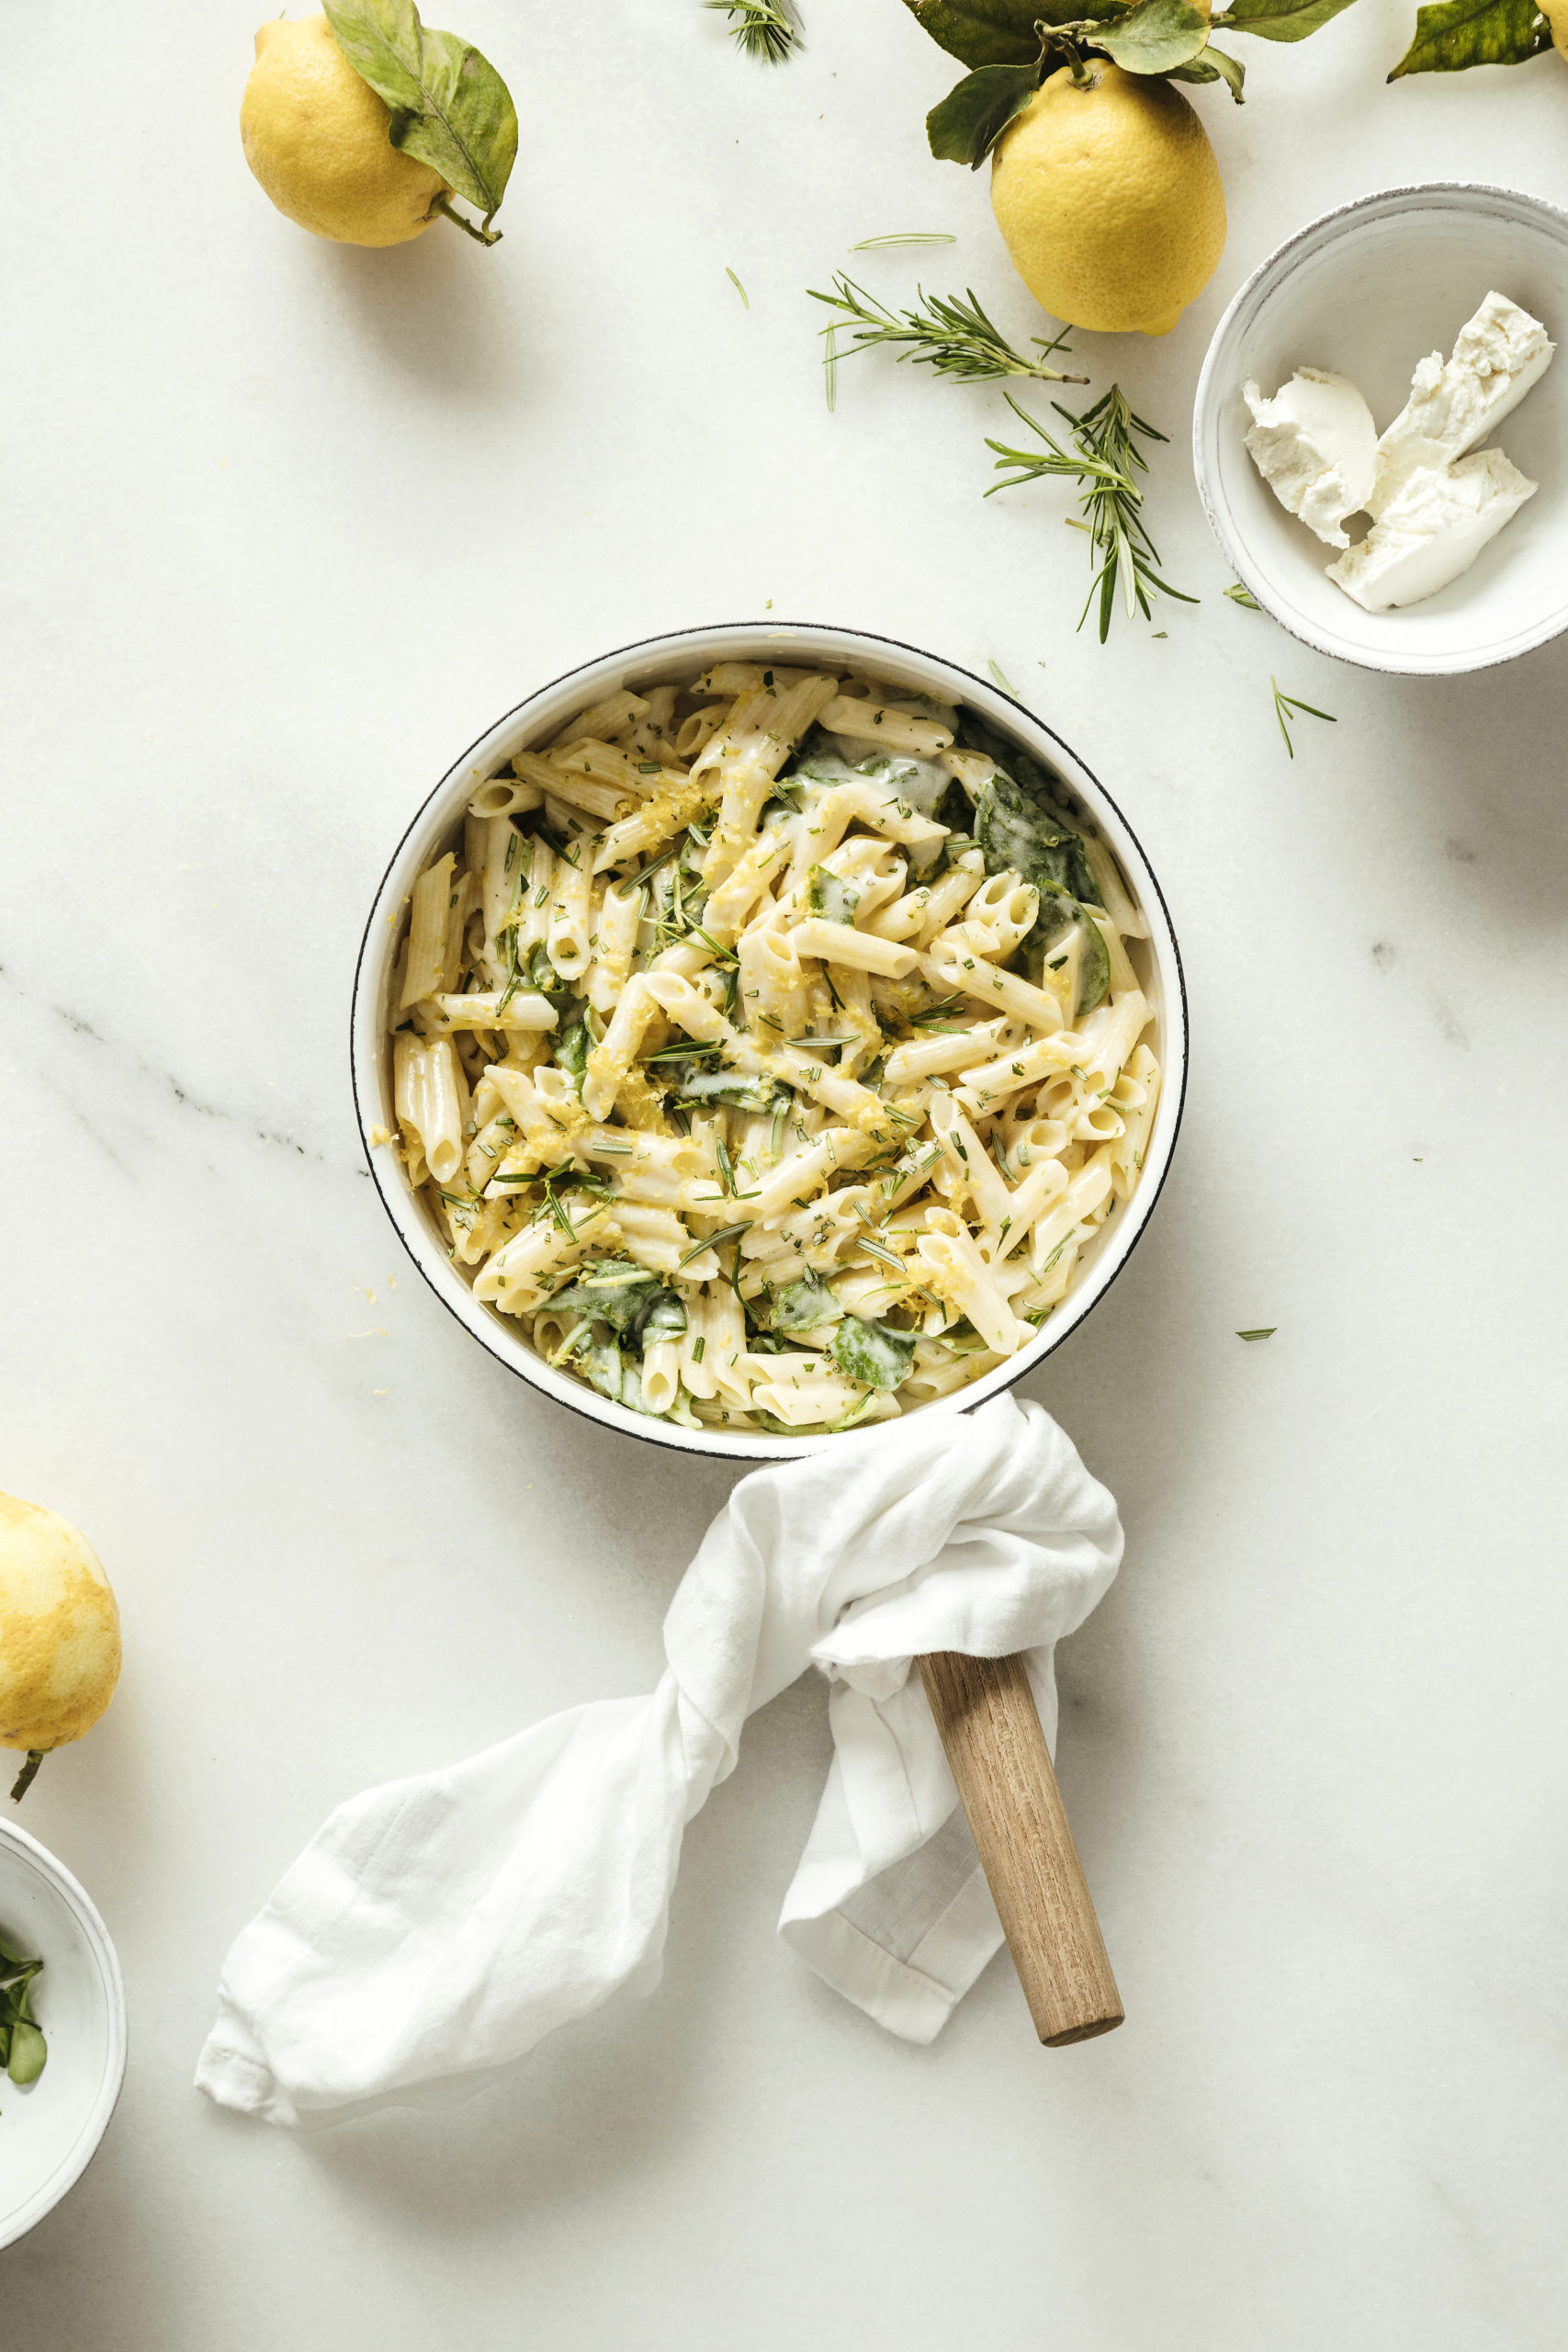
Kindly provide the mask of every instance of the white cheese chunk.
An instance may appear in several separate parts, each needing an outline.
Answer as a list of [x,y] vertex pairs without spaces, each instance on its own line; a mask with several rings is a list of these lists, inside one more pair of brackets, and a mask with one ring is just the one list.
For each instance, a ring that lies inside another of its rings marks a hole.
[[1307,524],[1325,544],[1344,549],[1350,543],[1342,526],[1345,517],[1367,507],[1375,475],[1376,429],[1369,406],[1358,388],[1344,376],[1307,367],[1299,369],[1271,400],[1263,397],[1256,380],[1247,380],[1243,395],[1254,421],[1245,436],[1247,448],[1281,504]]
[[1452,463],[1417,468],[1406,476],[1365,539],[1328,567],[1328,577],[1370,612],[1410,605],[1431,595],[1461,575],[1538,488],[1498,450],[1487,448]]
[[1378,442],[1375,481],[1366,505],[1376,519],[1385,512],[1417,469],[1438,469],[1470,451],[1506,418],[1546,371],[1555,350],[1541,323],[1508,299],[1493,290],[1458,335],[1451,358],[1445,365],[1437,352],[1423,359],[1416,369],[1409,401]]

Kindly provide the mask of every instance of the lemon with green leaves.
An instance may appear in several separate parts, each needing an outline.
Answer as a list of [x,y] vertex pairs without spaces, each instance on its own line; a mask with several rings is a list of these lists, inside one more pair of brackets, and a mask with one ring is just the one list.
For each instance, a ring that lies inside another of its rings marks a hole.
[[[517,149],[517,118],[509,92],[497,71],[468,42],[423,26],[412,0],[328,0],[323,16],[265,23],[255,35],[255,61],[241,107],[242,141],[252,172],[278,209],[317,236],[369,248],[407,243],[444,217],[486,245],[500,241],[490,224],[503,195]],[[482,217],[477,225],[455,209],[455,194],[474,206]]]
[[0,1747],[26,1752],[26,1762],[11,1795],[23,1795],[46,1753],[83,1736],[100,1717],[113,1695],[121,1664],[119,1617],[115,1597],[96,1555],[79,1531],[49,1509],[0,1493]]
[[1054,316],[1082,330],[1165,334],[1208,283],[1221,257],[1227,233],[1224,192],[1215,154],[1194,110],[1168,80],[1127,73],[1106,58],[1091,57],[1052,74],[1002,133],[994,149],[991,194],[994,212],[1010,257],[1035,299]]

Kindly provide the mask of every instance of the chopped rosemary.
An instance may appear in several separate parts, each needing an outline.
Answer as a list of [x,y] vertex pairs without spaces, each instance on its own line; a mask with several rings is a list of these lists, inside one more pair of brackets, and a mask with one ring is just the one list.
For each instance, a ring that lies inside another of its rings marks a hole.
[[739,295],[745,308],[750,311],[749,296],[744,287],[734,270],[727,266],[726,272]]
[[1262,609],[1251,594],[1238,580],[1230,583],[1222,593],[1225,598],[1246,610],[1257,612]]
[[1056,412],[1072,426],[1073,451],[1067,451],[1008,393],[1008,403],[1046,447],[1042,458],[988,438],[987,446],[997,451],[997,471],[1012,471],[1012,479],[990,485],[987,496],[1043,476],[1066,477],[1077,481],[1082,518],[1068,518],[1090,538],[1090,559],[1098,567],[1077,627],[1081,628],[1099,593],[1099,637],[1105,642],[1119,585],[1129,619],[1137,611],[1151,618],[1150,595],[1159,593],[1186,603],[1200,600],[1173,588],[1156,571],[1160,558],[1142,519],[1142,493],[1134,473],[1147,471],[1147,462],[1137,444],[1139,434],[1161,442],[1168,438],[1134,413],[1118,385],[1078,416],[1054,402]]
[[1289,754],[1294,760],[1293,743],[1287,722],[1287,715],[1309,715],[1327,723],[1337,723],[1337,717],[1283,694],[1271,674],[1270,678],[1276,718]]
[[705,1251],[739,1238],[750,1229],[747,1223],[743,1222],[721,1228],[716,1233],[700,1240],[679,1260],[676,1271],[680,1271]]
[[[1067,348],[1061,335],[1049,342],[1032,338],[1037,356],[1032,358],[1019,352],[988,317],[971,288],[966,302],[958,298],[927,297],[919,288],[915,310],[891,311],[841,273],[835,273],[832,293],[807,288],[809,295],[853,321],[851,351],[835,351],[840,357],[880,345],[898,346],[897,358],[931,366],[939,375],[964,381],[1021,378],[1055,382],[1089,382],[1088,377],[1066,375],[1046,364],[1052,354]],[[826,336],[835,334],[837,322],[820,332]]]
[[1274,1336],[1279,1327],[1259,1327],[1237,1331],[1235,1335],[1244,1341],[1258,1341]]
[[1019,699],[1018,690],[998,662],[994,659],[987,657],[987,667],[995,683],[1004,691],[1015,699]]
[[798,46],[803,46],[799,23],[787,0],[702,0],[706,8],[725,13],[731,20],[728,29],[739,48],[749,56],[769,63],[784,62]]
[[650,1053],[642,1057],[645,1063],[649,1065],[661,1062],[690,1059],[697,1057],[719,1053],[722,1049],[720,1039],[703,1041],[687,1038]]

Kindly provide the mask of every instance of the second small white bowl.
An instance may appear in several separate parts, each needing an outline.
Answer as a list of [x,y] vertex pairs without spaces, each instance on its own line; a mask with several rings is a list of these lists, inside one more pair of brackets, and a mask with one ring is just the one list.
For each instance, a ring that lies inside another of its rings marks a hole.
[[126,2000],[117,1957],[100,1916],[78,1882],[51,1853],[14,1824],[0,1819],[0,1927],[45,1965],[35,1985],[36,2015],[46,2034],[49,2055],[43,2073],[31,2089],[17,2090],[0,2071],[0,2249],[10,2245],[40,2221],[79,2179],[98,2147],[118,2099],[127,2063]]
[[1381,432],[1405,403],[1416,362],[1435,349],[1448,356],[1458,331],[1490,290],[1498,290],[1537,315],[1558,344],[1568,342],[1568,214],[1529,194],[1481,186],[1438,182],[1370,194],[1309,223],[1269,256],[1242,288],[1218,325],[1200,378],[1194,413],[1194,466],[1208,519],[1239,580],[1280,625],[1318,650],[1371,669],[1406,674],[1450,674],[1506,662],[1568,628],[1568,358],[1561,357],[1498,432],[1497,442],[1540,490],[1461,578],[1419,605],[1368,614],[1325,576],[1334,553],[1274,499],[1246,450],[1243,384],[1251,377],[1270,395],[1303,364],[1341,372],[1361,388]]

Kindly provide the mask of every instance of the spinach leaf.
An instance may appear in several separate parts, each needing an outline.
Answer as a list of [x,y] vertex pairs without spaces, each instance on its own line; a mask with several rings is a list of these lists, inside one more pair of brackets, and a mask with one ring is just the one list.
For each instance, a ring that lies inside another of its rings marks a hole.
[[832,1342],[830,1352],[844,1374],[871,1388],[896,1390],[908,1375],[912,1363],[917,1335],[901,1331],[886,1325],[864,1320],[847,1315]]
[[820,1274],[814,1272],[781,1289],[772,1304],[770,1320],[774,1330],[788,1336],[814,1330],[844,1313],[829,1283]]
[[1023,953],[1029,976],[1036,986],[1044,986],[1044,968],[1054,950],[1077,923],[1082,933],[1074,1018],[1091,1011],[1105,997],[1110,986],[1110,956],[1100,932],[1085,912],[1081,903],[1066,891],[1048,884],[1041,887],[1040,912],[1023,944]]
[[531,953],[526,970],[526,986],[547,996],[559,1015],[567,1013],[578,1001],[572,989],[562,982],[549,958],[547,946],[542,942],[536,944]]
[[661,1290],[652,1302],[641,1322],[638,1334],[640,1344],[645,1351],[650,1342],[681,1338],[687,1329],[687,1311],[682,1296],[673,1290]]
[[809,739],[807,746],[784,782],[794,783],[800,779],[829,786],[852,783],[857,780],[857,770],[838,752],[819,729],[813,729],[815,743]]
[[[551,1296],[550,1309],[590,1318],[594,1325],[605,1327],[618,1345],[592,1339],[585,1341],[583,1371],[604,1393],[620,1396],[626,1371],[619,1359],[619,1346],[640,1351],[653,1340],[679,1338],[687,1327],[686,1308],[679,1293],[667,1287],[660,1276],[628,1260],[608,1259],[584,1261],[571,1283]],[[600,1359],[601,1379],[594,1379],[589,1361]],[[615,1365],[607,1362],[610,1352],[617,1356]]]
[[574,999],[580,1009],[558,1030],[554,1040],[554,1056],[557,1065],[575,1080],[580,1094],[589,1054],[593,1041],[588,1026],[586,1008]]
[[981,787],[976,800],[975,838],[985,854],[987,871],[992,875],[1010,868],[1043,892],[1047,884],[1075,899],[1099,904],[1099,893],[1086,858],[1082,838],[1059,813],[1032,795],[999,767]]
[[570,1285],[551,1295],[549,1309],[589,1317],[621,1334],[635,1330],[664,1287],[659,1275],[629,1260],[609,1259],[585,1261]]
[[817,865],[810,869],[807,898],[809,910],[812,914],[832,922],[852,927],[861,893],[824,866]]
[[856,773],[882,785],[917,814],[934,818],[954,782],[937,761],[918,759],[908,754],[875,753],[856,763]]

